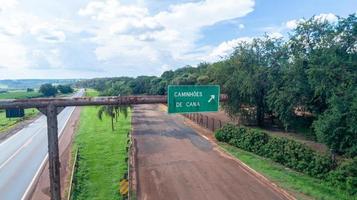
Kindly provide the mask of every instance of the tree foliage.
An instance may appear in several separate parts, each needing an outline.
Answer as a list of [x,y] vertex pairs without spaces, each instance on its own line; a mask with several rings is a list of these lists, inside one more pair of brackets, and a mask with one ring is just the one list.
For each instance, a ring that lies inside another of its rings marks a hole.
[[202,63],[195,67],[189,66],[164,72],[160,77],[152,76],[140,76],[136,78],[121,77],[86,80],[78,83],[81,87],[92,87],[100,91],[102,95],[156,94],[163,95],[167,94],[167,86],[171,84],[183,85],[216,84],[221,86],[221,92],[229,95],[229,101],[222,107],[232,116],[237,116],[249,123],[264,127],[268,120],[286,129],[295,130],[302,126],[310,131],[314,137],[328,145],[333,152],[353,156],[357,155],[357,99],[357,16],[353,14],[346,18],[339,18],[337,22],[330,23],[315,17],[300,23],[290,34],[288,38],[278,39],[266,36],[253,39],[252,41],[239,43],[232,54],[226,58],[213,63]]
[[117,123],[117,120],[120,114],[123,114],[126,119],[128,116],[128,111],[129,107],[127,106],[109,105],[105,105],[107,106],[101,106],[98,111],[97,113],[97,117],[101,120],[103,119],[103,115],[105,115],[111,118],[111,125],[112,131],[115,131],[114,124],[114,119]]
[[54,96],[58,93],[56,92],[58,92],[56,87],[55,87],[51,84],[44,84],[40,86],[39,91],[41,93],[45,96],[47,97]]
[[60,93],[65,94],[73,93],[74,89],[69,85],[59,85],[58,84],[57,89]]

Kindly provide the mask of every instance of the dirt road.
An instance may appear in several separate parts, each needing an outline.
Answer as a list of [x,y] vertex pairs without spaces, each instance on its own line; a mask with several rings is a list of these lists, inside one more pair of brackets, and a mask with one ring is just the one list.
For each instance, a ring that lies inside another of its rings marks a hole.
[[137,192],[138,199],[148,200],[171,199],[169,200],[181,199],[188,200],[205,199],[219,200],[232,199],[258,200],[265,199],[287,199],[283,194],[274,189],[274,187],[267,183],[258,179],[244,167],[237,162],[233,160],[221,155],[210,142],[198,134],[192,129],[184,125],[184,119],[179,115],[169,115],[160,109],[158,105],[139,105],[134,107],[133,120],[133,136],[136,141],[136,164]]

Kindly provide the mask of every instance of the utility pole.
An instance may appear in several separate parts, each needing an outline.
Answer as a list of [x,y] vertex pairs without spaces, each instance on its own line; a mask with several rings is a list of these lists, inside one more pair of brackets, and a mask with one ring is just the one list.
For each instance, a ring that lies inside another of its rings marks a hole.
[[60,164],[59,157],[58,136],[58,130],[57,111],[57,107],[53,104],[49,104],[46,109],[47,122],[48,146],[49,165],[50,187],[51,199],[54,200],[61,200],[60,178]]

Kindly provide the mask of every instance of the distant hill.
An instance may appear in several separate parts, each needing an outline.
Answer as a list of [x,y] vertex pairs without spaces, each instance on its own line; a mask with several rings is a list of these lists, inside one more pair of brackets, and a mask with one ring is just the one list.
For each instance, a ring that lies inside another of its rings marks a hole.
[[7,79],[5,80],[0,80],[0,89],[6,89],[4,90],[11,89],[19,89],[34,88],[38,88],[43,84],[47,83],[56,84],[72,84],[80,80],[81,79],[19,79],[13,80]]

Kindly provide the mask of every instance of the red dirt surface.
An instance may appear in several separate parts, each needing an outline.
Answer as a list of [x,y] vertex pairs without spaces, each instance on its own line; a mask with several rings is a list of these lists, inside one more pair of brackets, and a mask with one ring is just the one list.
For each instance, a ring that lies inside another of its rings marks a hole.
[[216,146],[189,127],[185,125],[185,119],[179,115],[169,115],[165,113],[159,105],[139,105],[134,107],[133,118],[133,137],[135,141],[136,155],[135,161],[136,179],[137,183],[136,190],[138,199],[148,200],[187,199],[193,200],[206,199],[218,200],[233,199],[258,200],[265,199],[295,199],[293,197],[270,182],[258,174],[254,173],[244,164],[217,150]]

